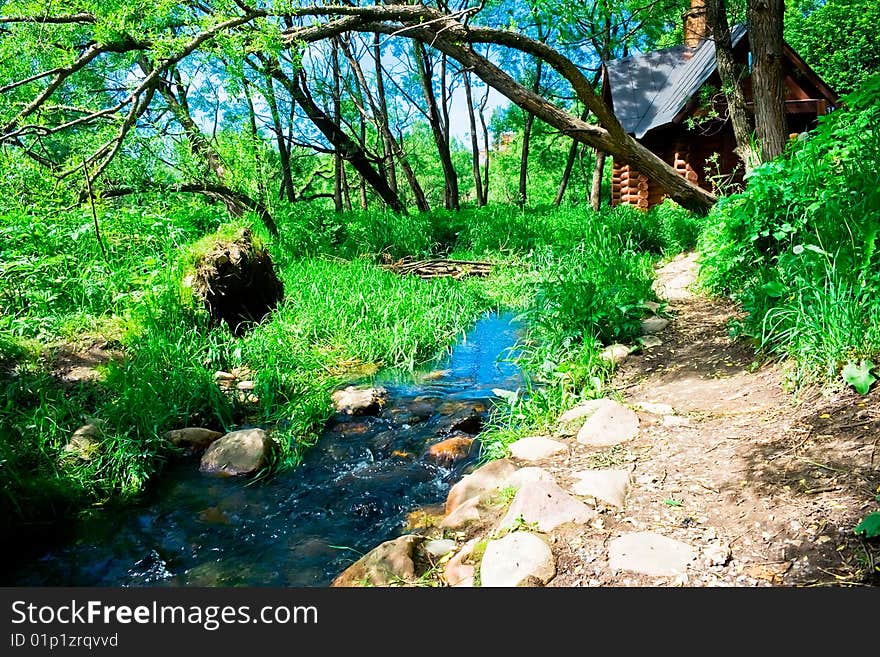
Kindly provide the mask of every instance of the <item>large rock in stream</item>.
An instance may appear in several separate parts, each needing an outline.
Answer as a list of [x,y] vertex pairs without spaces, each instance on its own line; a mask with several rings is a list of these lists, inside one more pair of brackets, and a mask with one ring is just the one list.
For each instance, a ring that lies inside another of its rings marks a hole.
[[331,587],[384,587],[414,582],[415,566],[413,560],[413,553],[416,545],[423,541],[424,537],[412,534],[408,534],[381,544],[350,566],[332,581]]
[[200,470],[205,473],[223,476],[234,476],[251,474],[262,468],[265,464],[272,445],[272,441],[263,429],[256,428],[236,431],[228,433],[212,443],[203,454],[200,465]]
[[334,391],[331,396],[336,412],[347,415],[372,415],[378,413],[387,401],[388,395],[387,390],[383,387],[360,388],[353,386],[349,386],[344,389]]

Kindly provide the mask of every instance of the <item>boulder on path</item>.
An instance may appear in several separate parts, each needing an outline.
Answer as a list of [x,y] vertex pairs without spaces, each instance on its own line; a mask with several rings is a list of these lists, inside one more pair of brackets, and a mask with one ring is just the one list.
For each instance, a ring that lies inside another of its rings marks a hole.
[[561,430],[565,433],[576,433],[580,425],[577,421],[583,420],[593,414],[598,408],[602,400],[589,400],[578,405],[566,411],[558,418],[557,422]]
[[637,532],[620,536],[609,543],[609,567],[614,571],[629,571],[654,576],[668,576],[684,574],[688,565],[696,556],[694,550],[687,544],[650,532]]
[[336,412],[348,415],[370,415],[378,413],[387,401],[388,393],[384,387],[358,388],[354,386],[349,386],[344,389],[334,391],[331,396]]
[[534,483],[545,483],[556,484],[555,479],[548,471],[542,468],[534,466],[530,466],[521,468],[509,476],[504,485],[518,490],[527,485]]
[[499,524],[499,529],[510,528],[521,522],[542,532],[546,533],[565,523],[585,524],[593,520],[597,515],[596,511],[567,493],[554,482],[540,481],[527,484],[518,490],[504,517]]
[[556,565],[551,549],[543,539],[530,532],[513,532],[500,539],[491,541],[487,545],[480,566],[481,587],[501,587],[542,586],[549,582],[556,574]]
[[234,476],[252,474],[264,466],[273,442],[263,429],[255,428],[231,432],[214,441],[203,454],[200,465],[200,470],[205,473],[226,476]]
[[644,334],[654,334],[662,331],[669,325],[669,320],[656,316],[652,316],[641,321],[641,332]]
[[599,355],[602,359],[610,362],[615,365],[622,363],[630,354],[630,348],[626,345],[618,343],[615,343],[604,348]]
[[415,568],[412,557],[415,546],[422,541],[424,537],[412,534],[407,534],[379,545],[349,567],[333,580],[330,587],[384,587],[409,583],[414,580]]
[[562,452],[567,451],[567,447],[564,443],[540,436],[521,438],[510,444],[509,449],[512,457],[524,461],[532,461],[541,460]]
[[619,470],[609,469],[607,470],[588,470],[575,473],[579,480],[570,489],[578,496],[590,496],[622,509],[630,486],[631,470]]
[[479,499],[505,486],[507,479],[519,468],[508,459],[499,459],[485,464],[464,477],[451,487],[446,499],[445,510],[447,517],[451,514],[466,501],[473,498]]
[[224,434],[210,429],[197,427],[187,427],[185,428],[168,431],[165,435],[166,440],[170,442],[176,447],[186,450],[190,454],[194,454],[202,452],[212,443]]
[[606,447],[616,445],[633,439],[638,434],[639,421],[636,413],[622,405],[610,399],[596,400],[595,411],[587,418],[577,434],[577,441],[583,444]]

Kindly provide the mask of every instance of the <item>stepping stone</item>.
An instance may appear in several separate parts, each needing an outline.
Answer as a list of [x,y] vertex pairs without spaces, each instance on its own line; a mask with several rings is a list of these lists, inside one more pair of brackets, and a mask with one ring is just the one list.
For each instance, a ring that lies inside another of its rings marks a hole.
[[623,508],[630,485],[631,474],[629,470],[612,470],[590,470],[574,473],[580,480],[572,486],[571,490],[577,495],[584,496],[591,496],[608,503],[619,508]]
[[558,423],[562,425],[567,424],[588,416],[594,413],[600,405],[602,400],[589,400],[564,412],[558,419]]
[[200,463],[200,471],[204,473],[223,476],[234,476],[250,474],[256,472],[264,466],[272,446],[272,440],[263,429],[256,428],[230,432],[210,444],[202,456]]
[[670,427],[689,426],[690,422],[689,418],[681,416],[671,415],[665,415],[662,419],[663,426]]
[[520,439],[509,445],[510,452],[513,457],[520,460],[529,461],[540,460],[561,452],[565,452],[567,449],[566,444],[544,437],[537,436]]
[[470,498],[480,498],[491,492],[504,486],[507,479],[519,468],[508,459],[498,459],[482,466],[464,477],[451,488],[447,496],[445,508],[447,516],[451,515],[457,508]]
[[546,533],[565,523],[585,524],[593,520],[598,513],[566,492],[554,482],[541,481],[527,484],[518,490],[505,516],[498,525],[499,529],[510,528],[521,522],[542,532]]
[[534,534],[527,532],[514,532],[498,540],[490,541],[487,545],[480,566],[481,587],[490,587],[542,586],[551,580],[556,574],[556,565],[551,549],[544,540]]
[[669,320],[657,316],[653,316],[646,319],[641,322],[642,334],[651,334],[659,332],[665,329],[669,325]]
[[675,412],[672,406],[664,403],[646,402],[636,402],[633,406],[638,410],[657,415],[673,415]]
[[652,348],[660,346],[664,343],[660,338],[655,335],[649,335],[651,334],[641,337],[638,339],[643,348]]
[[556,484],[554,477],[548,472],[542,468],[531,466],[519,469],[508,477],[504,485],[518,490],[524,486],[534,483],[545,483]]
[[631,440],[638,434],[639,420],[635,412],[610,399],[599,399],[595,412],[587,418],[577,435],[577,442],[587,445],[608,447]]
[[625,360],[630,354],[630,349],[627,345],[616,343],[606,347],[601,351],[599,355],[602,359],[610,362],[615,365],[619,364]]
[[668,576],[684,574],[688,565],[696,556],[692,548],[687,544],[650,532],[638,532],[624,535],[611,541],[609,545],[609,567],[614,571],[629,571],[654,576]]

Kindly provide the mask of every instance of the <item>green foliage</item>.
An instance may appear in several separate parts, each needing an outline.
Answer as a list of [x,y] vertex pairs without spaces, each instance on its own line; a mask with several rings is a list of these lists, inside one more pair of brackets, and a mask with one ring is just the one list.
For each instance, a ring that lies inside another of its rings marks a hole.
[[841,95],[854,90],[873,73],[880,71],[880,32],[876,29],[880,21],[880,5],[874,0],[800,0],[787,5],[785,20],[785,39],[831,87]]
[[880,227],[880,132],[876,129],[880,115],[880,76],[873,76],[845,100],[848,106],[822,119],[817,129],[791,146],[784,157],[757,168],[749,178],[746,192],[719,201],[700,240],[702,284],[713,293],[731,295],[740,300],[748,315],[737,330],[754,337],[765,351],[792,356],[799,367],[795,377],[835,379],[842,365],[880,353],[880,275],[880,256],[875,245]]

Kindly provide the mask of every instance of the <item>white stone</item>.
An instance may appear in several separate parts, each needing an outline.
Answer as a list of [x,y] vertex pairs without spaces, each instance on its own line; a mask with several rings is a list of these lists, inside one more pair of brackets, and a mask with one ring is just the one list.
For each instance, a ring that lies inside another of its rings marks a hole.
[[453,540],[449,539],[428,540],[423,547],[425,553],[435,558],[440,558],[453,551],[457,547],[457,543]]
[[654,576],[671,576],[684,574],[688,565],[695,557],[693,549],[686,544],[651,532],[638,532],[620,536],[609,543],[609,567],[614,571],[629,571]]
[[527,484],[518,490],[506,514],[499,524],[498,529],[512,528],[520,522],[527,526],[546,533],[565,523],[585,524],[596,518],[597,512],[567,493],[554,482],[541,481]]
[[509,445],[509,449],[513,457],[520,460],[531,461],[544,459],[556,454],[567,450],[566,444],[545,437],[535,436],[520,439]]
[[556,575],[555,561],[551,549],[544,540],[534,534],[527,532],[513,532],[498,540],[489,541],[480,566],[481,587],[514,587],[531,584],[532,578],[545,585]]
[[617,343],[605,347],[599,354],[602,359],[610,362],[616,365],[624,361],[630,355],[630,348],[626,345]]
[[664,403],[648,402],[636,402],[633,406],[638,410],[657,415],[673,415],[675,412],[672,406]]
[[649,335],[645,335],[639,338],[639,342],[643,348],[652,348],[660,346],[664,343],[660,338],[655,335]]
[[634,411],[610,399],[601,399],[595,412],[587,418],[577,435],[577,439],[579,443],[595,446],[611,446],[631,440],[637,435],[639,423],[638,417]]
[[623,508],[630,486],[631,472],[627,470],[588,470],[575,473],[575,477],[579,477],[579,481],[574,484],[571,489],[576,495],[585,496],[591,496],[608,503],[619,508]]
[[657,316],[653,316],[646,319],[641,322],[642,334],[651,334],[659,332],[665,329],[669,325],[669,320]]

